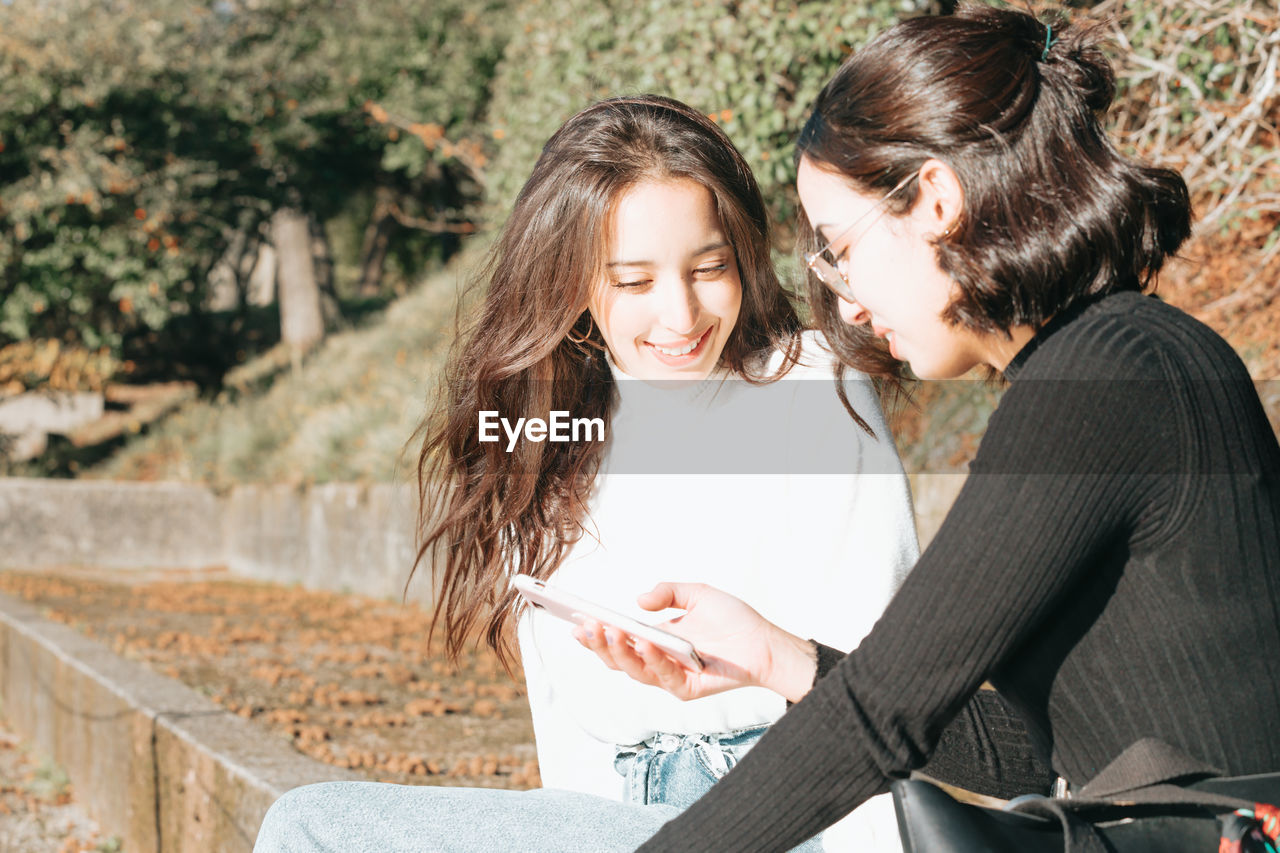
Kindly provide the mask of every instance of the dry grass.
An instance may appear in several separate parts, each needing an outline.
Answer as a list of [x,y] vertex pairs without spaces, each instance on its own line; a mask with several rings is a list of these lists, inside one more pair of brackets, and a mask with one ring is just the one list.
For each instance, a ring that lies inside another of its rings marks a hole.
[[361,328],[332,335],[296,369],[286,369],[263,387],[190,404],[83,476],[94,478],[203,481],[219,487],[241,482],[317,483],[402,481],[412,477],[417,448],[405,447],[427,409],[436,374],[452,341],[457,294],[467,271],[483,249],[483,241],[477,241],[457,259]]

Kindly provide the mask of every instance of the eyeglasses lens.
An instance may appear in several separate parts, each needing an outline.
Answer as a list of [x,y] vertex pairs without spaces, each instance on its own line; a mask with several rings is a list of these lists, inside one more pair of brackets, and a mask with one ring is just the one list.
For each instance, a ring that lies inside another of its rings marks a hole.
[[829,251],[813,256],[810,263],[810,268],[823,283],[840,298],[850,302],[856,301],[850,287],[833,262],[829,258]]

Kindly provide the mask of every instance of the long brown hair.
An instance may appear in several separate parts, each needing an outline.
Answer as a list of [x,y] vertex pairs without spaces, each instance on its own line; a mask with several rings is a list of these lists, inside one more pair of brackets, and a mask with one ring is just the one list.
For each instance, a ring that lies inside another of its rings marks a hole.
[[[498,443],[478,441],[478,412],[491,409],[507,418],[540,417],[560,409],[608,423],[615,399],[612,375],[604,355],[604,343],[585,308],[590,293],[605,274],[611,216],[622,193],[645,180],[691,179],[709,190],[737,263],[742,287],[741,312],[722,353],[721,364],[751,382],[771,382],[786,373],[798,358],[800,322],[771,265],[767,211],[748,165],[724,133],[702,113],[667,97],[645,95],[601,101],[572,117],[549,139],[496,243],[470,285],[484,291],[472,321],[457,332],[434,410],[419,429],[425,436],[418,462],[419,546],[413,569],[427,561],[439,583],[431,633],[442,619],[447,653],[455,660],[472,637],[482,635],[509,669],[518,600],[508,581],[514,570],[545,579],[561,564],[569,547],[584,535],[588,498],[601,463],[605,442],[520,442],[509,452]],[[782,367],[766,375],[764,353],[783,351]]]
[[[1045,23],[1024,12],[965,3],[953,16],[913,18],[899,23],[847,60],[819,95],[798,140],[796,154],[845,177],[855,190],[868,195],[882,194],[935,157],[951,166],[964,190],[963,210],[955,226],[935,243],[939,267],[956,282],[957,293],[942,317],[982,333],[1004,333],[1017,324],[1036,326],[1078,303],[1117,291],[1147,289],[1164,262],[1190,234],[1191,213],[1187,187],[1177,172],[1145,165],[1120,154],[1108,138],[1101,122],[1115,95],[1115,75],[1100,46],[1099,26],[1069,23],[1059,15]],[[835,298],[809,277],[816,324],[851,358],[868,347],[866,328],[850,329],[837,317]],[[894,215],[907,212],[918,198],[918,183],[912,180],[889,206]],[[800,231],[813,244],[812,228]]]

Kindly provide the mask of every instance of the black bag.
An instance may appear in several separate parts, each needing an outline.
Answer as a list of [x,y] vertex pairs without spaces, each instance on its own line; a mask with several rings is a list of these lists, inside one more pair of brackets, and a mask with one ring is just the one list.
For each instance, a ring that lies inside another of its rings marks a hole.
[[891,785],[905,853],[1028,853],[1065,851],[1072,853],[1274,853],[1280,850],[1280,808],[1280,772],[1229,778],[1158,740],[1145,738],[1129,748],[1070,799],[1033,798],[1013,805],[1010,810],[997,810],[958,802],[934,784],[918,780],[900,780]]

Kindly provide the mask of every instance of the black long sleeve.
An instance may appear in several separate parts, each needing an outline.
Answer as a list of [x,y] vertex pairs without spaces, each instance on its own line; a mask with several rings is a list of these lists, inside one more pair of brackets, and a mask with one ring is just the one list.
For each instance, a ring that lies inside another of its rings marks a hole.
[[1005,371],[1012,383],[988,427],[964,488],[938,534],[869,636],[782,719],[722,782],[646,844],[642,850],[782,850],[810,836],[928,760],[946,726],[988,679],[1022,718],[1038,750],[1072,783],[1084,783],[1137,738],[1155,736],[1232,774],[1280,770],[1280,740],[1272,735],[1280,710],[1280,450],[1244,366],[1220,337],[1180,311],[1138,294],[1119,294],[1058,318],[1040,332]]
[[[971,792],[1004,799],[1026,794],[1049,794],[1057,777],[1037,754],[1022,717],[1012,710],[994,689],[979,689],[943,730],[928,761],[919,771],[930,778]],[[847,654],[812,640],[818,652],[815,682],[834,669]]]

